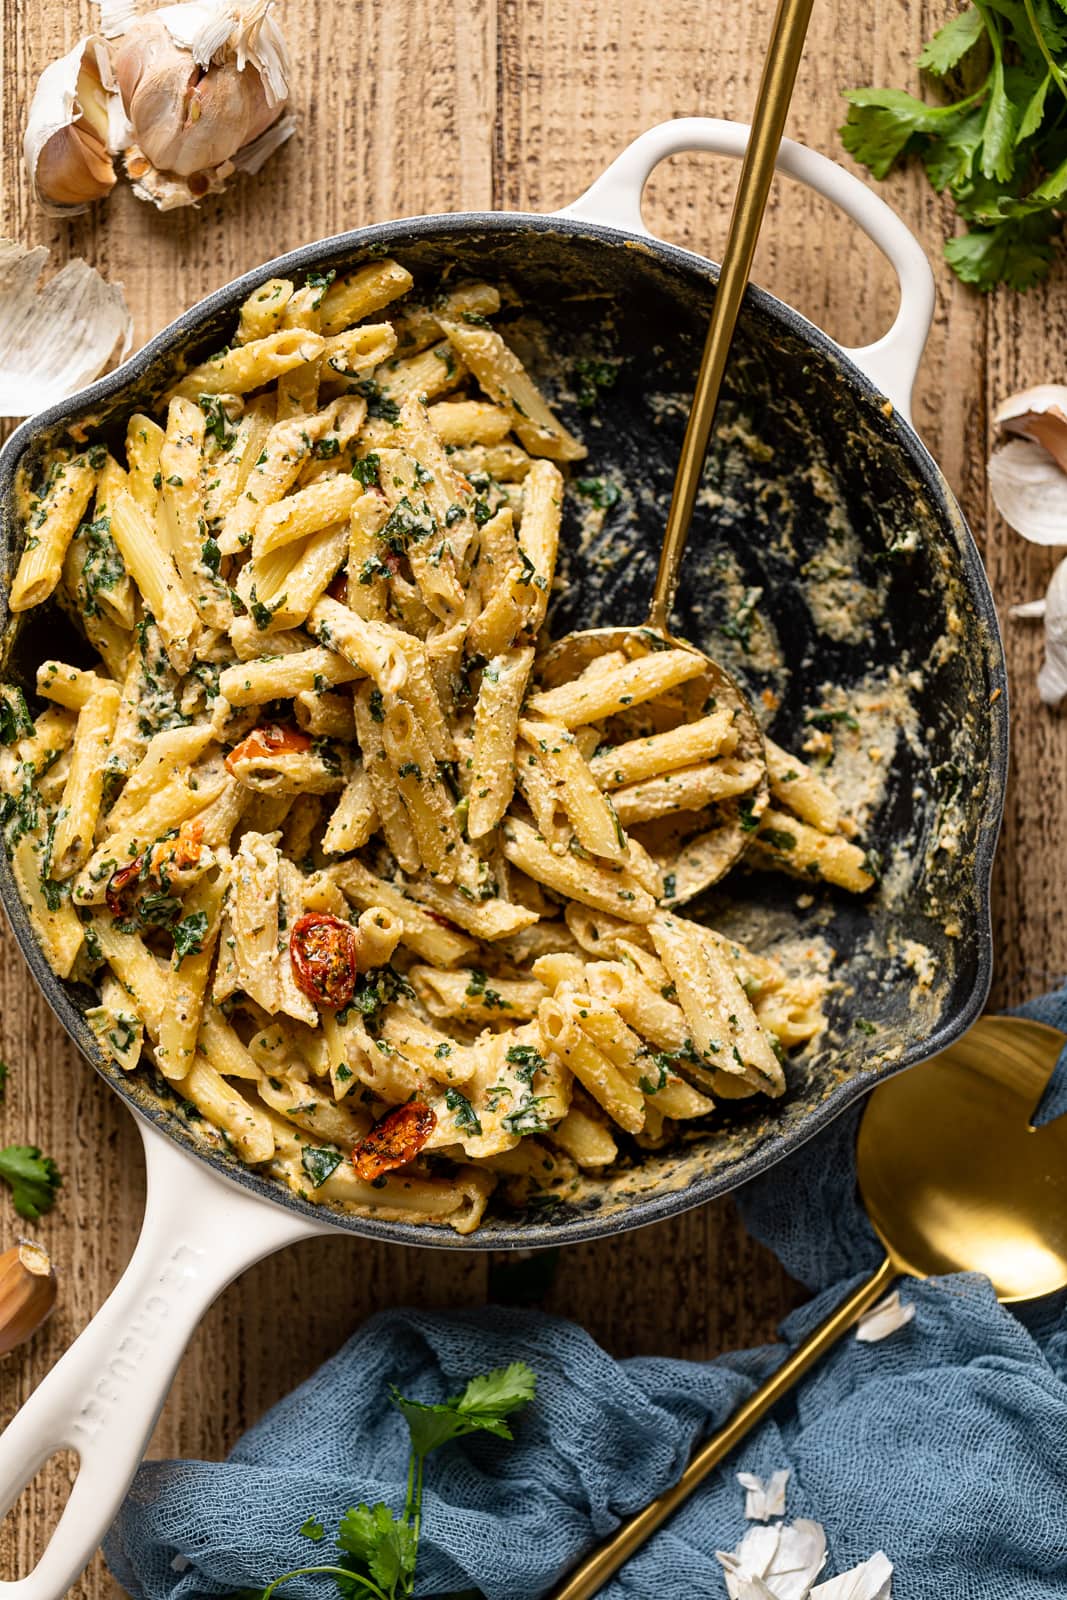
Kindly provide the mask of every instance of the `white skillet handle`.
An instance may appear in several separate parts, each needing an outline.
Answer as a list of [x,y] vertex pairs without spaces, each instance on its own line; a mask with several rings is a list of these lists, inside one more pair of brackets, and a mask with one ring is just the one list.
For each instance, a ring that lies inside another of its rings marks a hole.
[[[780,146],[777,171],[808,185],[840,208],[870,237],[892,264],[900,285],[900,306],[895,320],[885,336],[862,348],[845,348],[845,352],[910,421],[911,394],[933,314],[935,285],[930,265],[916,239],[894,212],[856,177],[818,153],[785,138]],[[559,213],[649,235],[641,210],[642,191],[654,167],[667,157],[691,150],[742,158],[748,140],[749,126],[725,120],[695,117],[678,119],[653,127],[636,139],[574,203]]]
[[137,1117],[144,1138],[148,1183],[146,1215],[138,1243],[125,1273],[107,1301],[0,1436],[0,1516],[5,1515],[28,1482],[55,1451],[70,1447],[80,1455],[79,1471],[65,1509],[37,1566],[21,1580],[0,1582],[0,1596],[8,1600],[61,1600],[87,1565],[115,1517],[142,1456],[187,1343],[200,1318],[222,1289],[248,1266],[290,1242],[332,1230],[318,1227],[229,1183],[176,1148],[152,1126]]

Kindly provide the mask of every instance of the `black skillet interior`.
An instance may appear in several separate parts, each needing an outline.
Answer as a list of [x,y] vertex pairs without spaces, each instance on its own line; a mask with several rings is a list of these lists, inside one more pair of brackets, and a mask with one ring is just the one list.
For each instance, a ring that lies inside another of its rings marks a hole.
[[[752,290],[741,318],[720,423],[691,537],[676,617],[677,630],[720,658],[775,711],[769,729],[799,753],[802,740],[828,731],[853,749],[849,771],[874,807],[865,834],[885,863],[882,885],[864,901],[768,873],[736,872],[702,907],[723,931],[834,949],[828,1028],[811,1051],[787,1068],[788,1092],[780,1102],[723,1102],[713,1128],[665,1150],[633,1156],[570,1203],[539,1207],[521,1217],[495,1210],[475,1236],[360,1217],[335,1218],[355,1231],[412,1243],[491,1249],[555,1244],[642,1225],[739,1185],[788,1153],[878,1080],[943,1048],[976,1018],[988,990],[991,956],[987,893],[1006,775],[1006,679],[994,608],[974,545],[943,479],[910,428],[826,338],[770,296]],[[552,630],[643,619],[716,270],[694,256],[588,224],[530,217],[466,215],[393,223],[306,247],[220,291],[78,399],[22,426],[0,456],[0,548],[9,574],[19,547],[18,494],[74,421],[91,437],[119,441],[131,409],[150,409],[178,370],[228,342],[239,302],[265,277],[353,266],[384,253],[397,256],[427,286],[476,274],[501,286],[507,306],[497,324],[532,362],[590,453],[574,474],[585,490],[569,497],[563,537],[565,583],[554,599]],[[35,946],[5,859],[0,862],[0,892],[19,943],[54,1010],[81,1048],[120,1093],[196,1153],[276,1201],[321,1217],[323,1212],[200,1143],[170,1103],[100,1059],[70,987],[55,980]],[[0,611],[7,671],[30,689],[38,660],[80,649],[62,615],[50,607],[18,626]],[[577,403],[606,365],[616,374],[591,411]]]

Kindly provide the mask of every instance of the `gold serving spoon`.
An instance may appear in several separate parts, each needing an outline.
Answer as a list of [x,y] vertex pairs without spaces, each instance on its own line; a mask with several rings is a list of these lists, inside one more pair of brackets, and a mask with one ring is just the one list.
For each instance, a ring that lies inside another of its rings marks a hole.
[[1056,1029],[1014,1017],[984,1017],[959,1041],[933,1060],[887,1081],[870,1095],[860,1127],[857,1150],[858,1187],[871,1222],[886,1249],[885,1259],[869,1279],[853,1291],[715,1435],[697,1451],[678,1484],[631,1519],[606,1545],[585,1560],[554,1595],[554,1600],[589,1600],[668,1518],[765,1414],[902,1274],[918,1277],[961,1271],[985,1273],[1002,1303],[1038,1298],[1067,1286],[1067,1114],[1035,1129],[1030,1121],[1067,1039]]
[[[545,656],[541,680],[550,688],[574,679],[598,657],[612,651],[635,657],[663,649],[686,651],[703,661],[703,670],[685,685],[686,704],[697,713],[711,701],[735,711],[738,762],[759,767],[760,776],[743,798],[762,807],[766,797],[766,764],[760,727],[747,696],[723,668],[688,642],[670,635],[669,621],[724,374],[764,214],[813,2],[809,0],[779,0],[736,194],[720,276],[675,479],[649,617],[645,625],[584,630],[564,638]],[[740,825],[736,804],[721,806],[722,824],[682,849],[674,904],[688,898],[722,877],[739,858],[750,836]]]

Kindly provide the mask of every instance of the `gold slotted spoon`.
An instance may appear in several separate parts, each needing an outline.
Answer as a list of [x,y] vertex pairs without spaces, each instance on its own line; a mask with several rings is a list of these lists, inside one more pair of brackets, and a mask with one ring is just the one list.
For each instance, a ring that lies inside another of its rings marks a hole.
[[830,1349],[901,1274],[919,1277],[961,1271],[985,1273],[1002,1303],[1033,1299],[1067,1287],[1067,1114],[1037,1129],[1030,1123],[1067,1038],[1051,1027],[1013,1017],[985,1017],[945,1053],[880,1085],[869,1098],[858,1135],[857,1166],[860,1195],[887,1254],[880,1266],[831,1313],[737,1412],[732,1419],[697,1451],[678,1484],[637,1514],[604,1546],[585,1560],[554,1594],[553,1600],[590,1600],[798,1380]]
[[[594,659],[611,651],[643,656],[650,648],[684,650],[703,661],[703,671],[685,684],[685,701],[698,712],[710,702],[732,709],[738,737],[736,760],[759,769],[760,776],[743,798],[763,803],[767,787],[766,764],[761,731],[750,702],[735,680],[714,660],[669,632],[669,621],[727,361],[752,264],[808,24],[813,0],[779,0],[736,194],[720,276],[675,479],[648,621],[644,625],[587,629],[567,636],[546,654],[542,680],[552,687],[577,677]],[[721,806],[721,825],[683,847],[672,903],[682,902],[720,879],[740,857],[750,836],[741,826],[736,804]]]

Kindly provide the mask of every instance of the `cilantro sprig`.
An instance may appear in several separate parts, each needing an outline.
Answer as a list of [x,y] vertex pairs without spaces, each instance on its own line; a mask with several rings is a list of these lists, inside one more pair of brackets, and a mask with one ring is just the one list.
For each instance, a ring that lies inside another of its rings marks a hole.
[[918,157],[936,191],[949,193],[968,229],[945,244],[945,256],[960,279],[986,292],[1000,283],[1025,291],[1048,276],[1067,203],[1067,7],[1062,0],[975,0],[930,39],[918,59],[918,67],[940,86],[943,100],[933,104],[900,89],[860,88],[845,93],[851,109],[841,132],[844,146],[878,178],[884,178],[898,161]]
[[60,1173],[54,1161],[49,1157],[43,1156],[36,1146],[12,1144],[0,1150],[0,1178],[9,1185],[16,1213],[28,1221],[35,1221],[55,1203],[56,1193],[62,1181]]
[[[513,1436],[507,1419],[535,1397],[536,1375],[521,1361],[470,1380],[461,1394],[436,1405],[408,1399],[391,1387],[390,1397],[407,1422],[410,1440],[406,1501],[403,1513],[398,1516],[385,1504],[351,1506],[340,1519],[335,1541],[340,1553],[335,1562],[297,1568],[273,1580],[263,1591],[241,1591],[245,1597],[268,1600],[291,1578],[313,1575],[333,1578],[337,1593],[345,1600],[402,1600],[413,1595],[420,1534],[425,1457],[455,1438],[484,1431],[509,1442]],[[309,1515],[299,1532],[315,1545],[323,1540],[325,1532],[321,1519]]]

